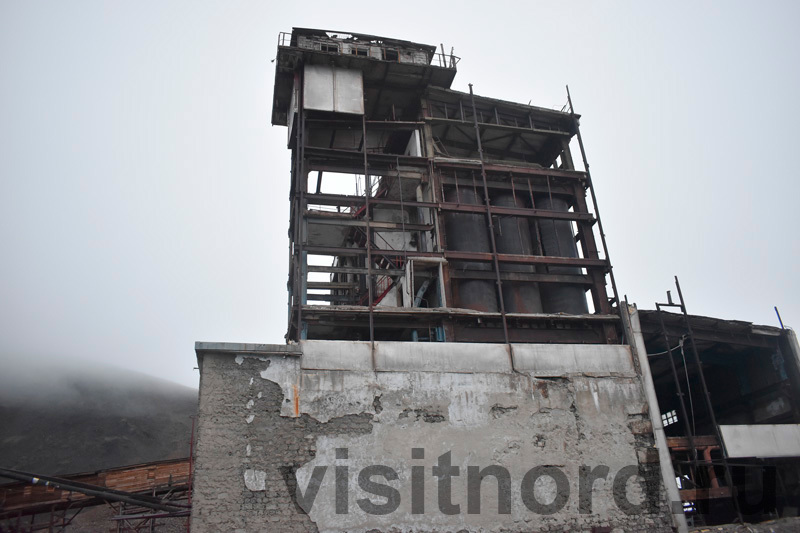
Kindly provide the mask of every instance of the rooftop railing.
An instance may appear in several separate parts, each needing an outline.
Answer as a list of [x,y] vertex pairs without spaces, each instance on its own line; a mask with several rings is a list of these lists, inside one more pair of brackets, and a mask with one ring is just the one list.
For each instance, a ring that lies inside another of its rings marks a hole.
[[[423,53],[429,58],[427,64],[435,67],[455,69],[460,59],[457,55],[436,52],[432,53],[423,50],[400,47],[363,41],[349,41],[334,39],[317,39],[308,36],[309,41],[320,44],[320,49],[314,48],[314,51],[338,55],[353,55],[406,64],[415,64],[415,61],[401,61],[401,52],[414,53]],[[280,32],[278,38],[278,47],[292,47],[292,34],[288,32]],[[372,52],[376,49],[380,50],[380,57],[376,57]]]

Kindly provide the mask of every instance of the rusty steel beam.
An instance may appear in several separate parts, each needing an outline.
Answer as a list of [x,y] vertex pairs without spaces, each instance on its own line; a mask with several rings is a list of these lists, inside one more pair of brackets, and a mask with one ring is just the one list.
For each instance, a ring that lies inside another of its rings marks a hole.
[[[539,176],[522,176],[511,173],[500,174],[494,172],[487,181],[487,183],[490,189],[512,190],[512,187],[510,183],[511,179],[522,180],[528,181],[533,180],[544,183],[547,177]],[[573,194],[573,186],[575,182],[570,181],[563,184],[552,183],[549,190],[546,184],[532,183],[530,189],[538,193],[551,193],[555,196],[564,196],[572,198]],[[472,187],[472,181],[462,177],[456,178],[448,176],[442,176],[441,183],[448,185],[452,185],[462,187]],[[498,181],[498,178],[507,178],[509,181]]]
[[[567,212],[528,208],[507,207],[491,205],[490,209],[493,214],[518,216],[532,218],[550,219],[580,221],[594,223],[595,219],[593,215],[583,212]],[[479,213],[485,213],[487,209],[487,205],[471,205],[451,203],[442,203],[439,206],[442,210],[453,211]]]
[[[593,224],[597,221],[592,214],[587,212],[571,212],[555,211],[522,207],[493,206],[491,208],[494,214],[520,216],[534,218],[581,221]],[[486,213],[486,205],[471,205],[448,202],[426,202],[406,201],[378,198],[371,198],[369,203],[377,205],[403,206],[419,208],[435,208],[447,211],[453,211],[477,213]],[[306,194],[305,197],[308,203],[314,205],[353,206],[363,204],[364,196],[325,194]],[[330,213],[322,211],[308,210],[308,216],[329,218],[346,217],[349,213]]]
[[[508,125],[478,121],[479,127],[489,130],[494,130],[548,137],[555,136],[570,138],[572,134],[565,131],[541,129]],[[461,124],[465,123],[460,120],[438,117],[425,117],[426,122],[442,124],[442,125]]]
[[[311,204],[320,205],[345,206],[363,205],[364,196],[330,194],[326,193],[320,194],[309,194],[305,196]],[[440,204],[436,202],[421,202],[405,200],[403,202],[386,198],[378,198],[372,197],[370,203],[376,205],[391,205],[400,206],[402,204],[407,207],[426,208],[436,208]],[[414,179],[412,178],[402,178],[405,179]]]
[[349,282],[307,282],[307,289],[330,289],[339,290],[346,289],[353,289],[357,288],[357,284]]
[[[565,283],[582,285],[589,287],[593,285],[593,281],[589,276],[583,275],[540,273],[510,272],[501,272],[501,279],[504,281],[513,281],[545,283]],[[485,271],[474,271],[454,270],[451,274],[451,278],[456,279],[493,279],[494,277],[492,273]]]
[[[501,312],[485,312],[459,308],[422,308],[382,307],[378,306],[373,311],[375,316],[390,316],[412,318],[427,317],[439,319],[456,317],[461,318],[490,319],[501,320]],[[538,313],[534,314],[512,313],[506,313],[510,319],[526,321],[546,321],[570,323],[616,323],[620,321],[620,317],[614,314],[610,315],[589,314],[579,315],[572,315],[557,313]],[[342,314],[365,315],[369,312],[367,306],[342,305],[338,306],[318,305],[304,305],[304,312],[309,315]]]
[[[693,323],[693,338],[698,341],[722,344],[729,344],[746,346],[758,348],[775,349],[778,344],[777,338],[763,335],[728,332],[721,329],[708,329],[699,327]],[[645,318],[642,322],[642,332],[649,335],[661,334],[661,329],[656,321],[653,320],[651,314],[651,318]],[[665,323],[665,330],[670,337],[679,338],[686,333],[686,328],[678,325]]]
[[369,228],[385,231],[432,231],[433,225],[414,224],[408,223],[407,224],[390,222],[367,221],[353,218],[348,214],[340,215],[336,213],[328,213],[321,211],[307,211],[306,218],[309,224]]
[[694,446],[700,448],[700,447],[719,446],[719,442],[716,436],[710,435],[699,435],[697,436],[693,436],[692,439],[685,436],[671,437],[666,437],[668,449],[676,451],[686,451],[692,448],[691,439],[694,443]]
[[[508,173],[533,176],[538,176],[582,181],[586,179],[586,173],[581,171],[560,169],[544,168],[529,166],[521,162],[519,164],[490,162],[485,164],[486,171],[490,173]],[[474,160],[466,159],[435,157],[433,161],[435,167],[471,169],[478,170],[480,167],[480,160]]]
[[356,302],[356,297],[349,295],[341,295],[321,294],[317,294],[309,293],[306,297],[306,301],[317,301],[340,302]]
[[685,489],[680,490],[679,493],[682,501],[692,501],[712,499],[730,498],[732,496],[730,487],[721,487],[717,488]]
[[[595,259],[545,256],[529,256],[506,254],[496,254],[499,262],[567,266],[572,266],[588,268],[600,268],[604,269],[608,267],[607,261],[602,259]],[[494,257],[492,253],[451,251],[435,252],[428,252],[374,249],[370,252],[375,255],[382,255],[390,257],[443,257],[448,260],[483,261],[492,262]],[[311,254],[326,255],[358,256],[367,254],[367,250],[363,248],[318,246],[305,246],[306,251]]]
[[[386,121],[366,120],[367,125],[370,129],[381,130],[388,130],[413,131],[424,125],[424,122],[410,121]],[[332,119],[308,118],[307,123],[324,126],[328,125],[333,128],[346,130],[350,129],[359,130],[363,128],[360,120],[346,120]]]
[[[319,147],[305,146],[306,156],[310,159],[317,157],[321,157],[327,161],[338,159],[349,159],[356,161],[360,158],[366,157],[370,164],[382,162],[389,164],[396,163],[396,158],[400,159],[402,163],[411,166],[420,166],[427,167],[428,163],[428,158],[416,156],[410,156],[394,154],[370,153],[363,150],[350,150],[332,149]],[[361,169],[364,168],[362,163]]]
[[[368,273],[368,269],[357,267],[342,267],[318,265],[308,265],[308,272],[338,273],[343,274],[354,274],[359,275]],[[405,270],[401,269],[382,269],[381,274],[392,276],[404,275]]]

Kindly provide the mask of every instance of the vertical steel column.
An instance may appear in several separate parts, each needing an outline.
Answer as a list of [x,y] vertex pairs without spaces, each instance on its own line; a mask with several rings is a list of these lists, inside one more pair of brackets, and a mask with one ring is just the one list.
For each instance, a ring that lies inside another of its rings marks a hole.
[[374,333],[373,310],[372,264],[371,245],[370,214],[370,204],[369,200],[371,193],[371,181],[369,175],[368,158],[367,153],[366,120],[365,113],[362,117],[362,134],[363,138],[362,145],[363,158],[365,182],[365,225],[367,256],[367,280],[369,311],[369,332],[373,367],[374,369]]
[[669,339],[662,315],[661,305],[656,302],[656,309],[670,361],[671,370],[676,388],[676,395],[678,396],[680,409],[685,431],[691,450],[691,459],[694,469],[693,480],[695,483],[698,470],[698,461],[697,450],[694,443],[694,437],[692,429],[689,423],[689,418],[685,403],[684,396],[675,364]]
[[509,338],[506,313],[503,297],[502,285],[493,224],[492,211],[489,197],[487,181],[482,148],[480,131],[478,123],[473,91],[473,84],[469,84],[474,127],[476,134],[477,145],[480,163],[485,203],[489,233],[492,250],[493,261],[496,277],[497,291],[501,314],[504,334],[505,343],[509,344]]
[[731,494],[738,518],[740,523],[743,523],[743,517],[740,509],[736,487],[734,486],[727,459],[727,453],[719,425],[718,425],[710,395],[704,375],[700,358],[697,351],[689,318],[686,308],[681,289],[677,276],[675,276],[675,282],[680,302],[680,307],[683,314],[689,338],[691,342],[693,356],[697,367],[710,419],[714,427],[722,455],[722,462],[724,469],[726,481],[731,490]]
[[298,301],[297,318],[297,341],[304,340],[305,330],[302,320],[302,308],[306,301],[306,282],[305,278],[306,262],[303,249],[305,218],[305,192],[307,185],[307,180],[304,174],[305,164],[304,158],[305,132],[304,89],[304,72],[300,70],[299,75],[298,90],[299,94],[298,101],[298,120],[296,142],[296,176],[295,185],[299,190],[299,202],[297,206],[296,231],[296,246],[298,255],[297,268],[295,274],[298,284],[298,289],[296,297]]
[[[573,122],[581,153],[586,175],[587,184],[590,191],[594,210],[597,221],[604,253],[607,264],[615,302],[619,313],[620,305],[617,288],[613,271],[613,267],[611,263],[604,231],[603,228],[589,167],[579,127],[579,123],[575,115],[568,86],[567,91],[568,101]],[[624,329],[623,331],[623,343],[624,341]]]

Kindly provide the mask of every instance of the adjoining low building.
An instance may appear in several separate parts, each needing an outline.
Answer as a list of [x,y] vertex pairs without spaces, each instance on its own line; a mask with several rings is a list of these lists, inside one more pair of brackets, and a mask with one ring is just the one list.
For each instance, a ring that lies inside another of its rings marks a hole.
[[741,514],[746,522],[757,522],[771,518],[797,516],[800,503],[800,362],[797,338],[793,330],[752,324],[747,322],[642,310],[638,314],[661,417],[687,516],[699,525],[732,522]]

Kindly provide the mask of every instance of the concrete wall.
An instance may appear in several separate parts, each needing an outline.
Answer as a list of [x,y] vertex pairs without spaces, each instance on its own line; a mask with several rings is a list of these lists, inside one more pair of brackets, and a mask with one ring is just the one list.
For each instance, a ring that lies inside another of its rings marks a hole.
[[[653,442],[647,404],[627,346],[487,345],[444,343],[375,343],[374,353],[368,342],[310,341],[297,348],[281,346],[240,349],[233,345],[197,345],[201,374],[192,522],[192,531],[591,531],[593,527],[609,527],[627,531],[671,531],[672,525]],[[588,363],[589,372],[578,372],[577,366]]]

